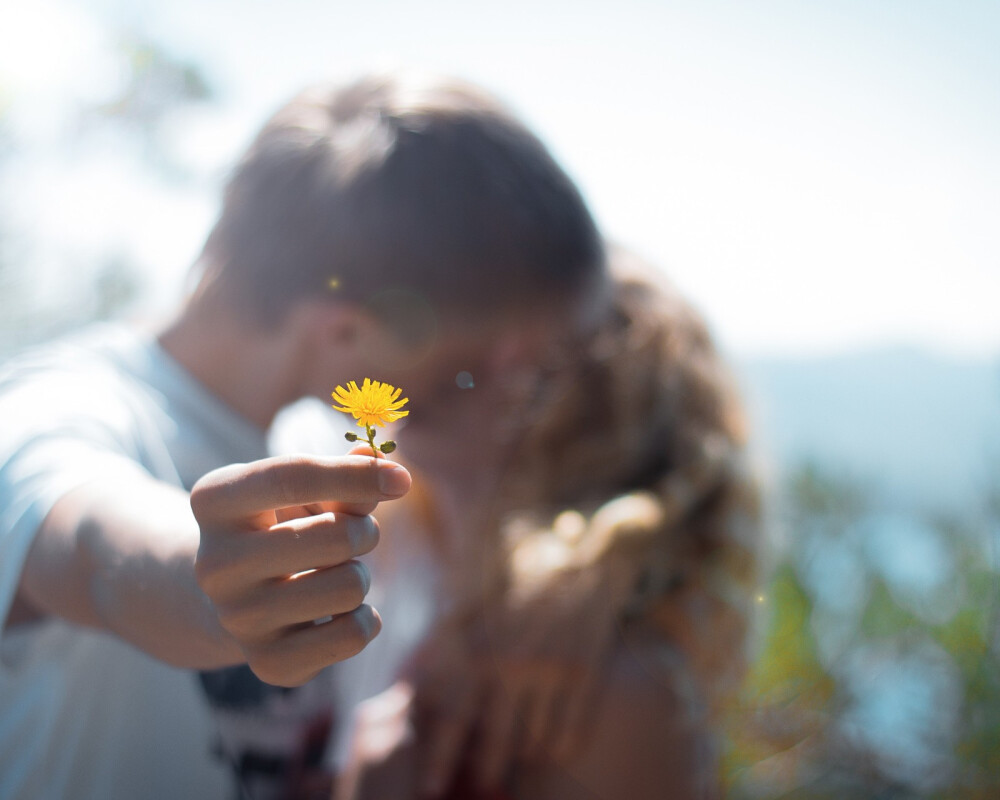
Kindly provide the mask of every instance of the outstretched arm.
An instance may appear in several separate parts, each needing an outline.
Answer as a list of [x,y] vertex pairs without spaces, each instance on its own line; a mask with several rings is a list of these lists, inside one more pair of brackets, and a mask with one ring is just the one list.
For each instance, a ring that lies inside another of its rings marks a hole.
[[199,543],[199,529],[186,492],[151,478],[137,467],[106,479],[97,479],[69,492],[56,502],[38,530],[22,571],[18,595],[45,614],[113,633],[155,657],[178,666],[205,668],[241,662],[240,646],[220,625],[214,608],[195,580],[194,565]]
[[21,574],[18,594],[42,612],[113,633],[155,657],[178,666],[209,668],[245,662],[265,681],[285,685],[302,684],[327,665],[359,652],[381,627],[376,612],[362,602],[370,583],[364,566],[352,559],[372,549],[378,541],[378,524],[369,516],[379,501],[405,495],[411,478],[400,465],[359,454],[336,458],[285,457],[226,467],[204,477],[188,494],[151,478],[139,468],[118,470],[113,478],[98,478],[68,493],[56,502],[36,534]]

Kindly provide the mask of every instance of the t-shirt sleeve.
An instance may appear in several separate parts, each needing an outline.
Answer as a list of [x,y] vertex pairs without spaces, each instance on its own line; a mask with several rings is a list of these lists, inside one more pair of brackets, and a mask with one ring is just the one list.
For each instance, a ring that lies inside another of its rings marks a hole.
[[110,383],[79,369],[66,374],[21,372],[0,379],[0,622],[6,618],[18,586],[23,565],[37,530],[56,502],[67,493],[91,481],[142,469],[135,458],[128,429],[128,416],[121,398],[116,396]]

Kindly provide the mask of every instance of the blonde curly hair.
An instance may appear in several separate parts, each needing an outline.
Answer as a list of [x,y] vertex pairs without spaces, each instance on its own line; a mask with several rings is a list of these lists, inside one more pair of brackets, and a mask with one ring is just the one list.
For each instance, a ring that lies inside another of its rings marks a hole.
[[662,633],[683,653],[709,707],[716,711],[731,696],[746,668],[745,646],[757,577],[757,555],[760,532],[758,493],[746,461],[746,424],[733,379],[716,350],[703,319],[669,282],[631,252],[612,248],[613,293],[611,312],[585,350],[551,373],[531,407],[531,418],[501,485],[502,507],[509,509],[499,527],[505,555],[499,560],[504,593],[529,592],[540,585],[575,579],[596,568],[611,585],[616,617],[621,625],[644,622]]

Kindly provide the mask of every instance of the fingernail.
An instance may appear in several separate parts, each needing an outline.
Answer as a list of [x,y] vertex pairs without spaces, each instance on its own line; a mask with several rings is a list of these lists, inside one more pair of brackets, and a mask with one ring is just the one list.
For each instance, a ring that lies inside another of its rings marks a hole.
[[367,596],[371,587],[371,576],[370,571],[367,566],[362,561],[357,561],[356,564],[364,585],[364,595]]
[[352,554],[362,554],[371,550],[371,542],[375,534],[375,520],[370,516],[360,517],[348,516],[346,525],[348,538],[350,542]]
[[377,464],[378,470],[378,485],[382,494],[393,497],[399,497],[407,492],[411,484],[411,477],[405,469],[391,462],[380,460]]

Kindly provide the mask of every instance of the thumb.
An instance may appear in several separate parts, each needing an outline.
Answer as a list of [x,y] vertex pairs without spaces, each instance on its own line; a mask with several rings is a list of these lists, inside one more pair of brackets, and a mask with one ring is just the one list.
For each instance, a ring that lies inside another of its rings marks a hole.
[[377,458],[385,458],[384,454],[376,448],[375,448],[374,452],[372,447],[368,445],[366,441],[361,441],[354,443],[347,453],[349,455],[358,455],[365,456],[365,455]]
[[[367,504],[363,505],[357,504],[339,503],[337,510],[343,513],[361,516],[365,516],[374,512],[378,505]],[[367,456],[373,458],[386,458],[386,456],[379,451],[373,452],[372,447],[365,442],[356,442],[349,450],[347,455],[362,456]]]

